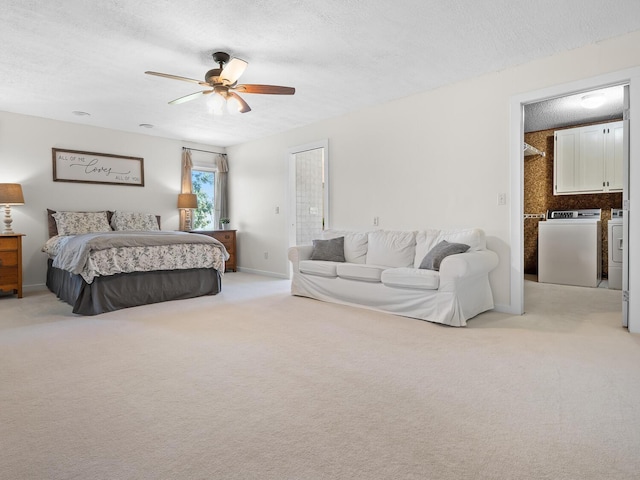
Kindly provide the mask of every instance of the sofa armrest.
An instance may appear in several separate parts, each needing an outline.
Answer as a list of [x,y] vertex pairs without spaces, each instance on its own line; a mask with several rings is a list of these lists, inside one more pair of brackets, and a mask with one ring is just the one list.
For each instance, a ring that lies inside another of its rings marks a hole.
[[450,279],[465,277],[471,277],[480,274],[487,274],[498,265],[498,255],[494,252],[490,250],[482,250],[466,252],[461,254],[451,255],[442,260],[440,267],[440,272],[441,282]]
[[294,272],[299,273],[299,262],[303,260],[310,260],[313,249],[313,245],[301,245],[299,246],[293,246],[288,249],[288,259],[291,261]]

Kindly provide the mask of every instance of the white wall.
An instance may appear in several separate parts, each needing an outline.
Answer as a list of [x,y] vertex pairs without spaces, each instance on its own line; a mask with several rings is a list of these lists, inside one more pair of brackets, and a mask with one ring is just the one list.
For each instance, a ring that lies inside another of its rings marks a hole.
[[[22,183],[25,205],[12,208],[13,230],[27,235],[23,238],[23,283],[26,290],[45,284],[46,274],[46,257],[41,248],[48,237],[46,209],[63,210],[122,210],[146,212],[162,216],[162,229],[178,229],[177,195],[180,189],[181,161],[182,146],[220,151],[225,151],[219,147],[205,146],[145,135],[128,133],[112,130],[9,113],[0,111],[0,183]],[[144,158],[145,187],[53,182],[52,167],[52,147],[139,157]]]
[[[510,310],[510,220],[509,216],[510,172],[513,162],[520,161],[509,157],[510,98],[521,93],[640,65],[640,31],[624,36],[368,109],[256,141],[228,148],[230,167],[231,215],[238,230],[238,258],[240,268],[287,276],[287,216],[283,206],[287,206],[287,149],[293,146],[329,138],[331,217],[332,228],[371,228],[374,215],[380,218],[380,229],[417,229],[428,227],[479,226],[487,232],[489,247],[498,252],[501,263],[491,276],[496,304],[501,309]],[[497,206],[497,194],[507,192],[507,206]],[[262,256],[265,251],[270,252],[268,261]],[[280,215],[275,214],[275,206],[280,206]],[[346,95],[350,86],[343,86]]]

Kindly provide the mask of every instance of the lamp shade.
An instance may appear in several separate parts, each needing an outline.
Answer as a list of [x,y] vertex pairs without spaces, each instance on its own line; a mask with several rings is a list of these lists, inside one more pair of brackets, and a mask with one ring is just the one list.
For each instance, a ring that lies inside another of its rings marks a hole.
[[179,209],[198,209],[197,199],[197,195],[188,193],[178,194],[178,205],[177,205]]
[[0,183],[0,205],[24,205],[24,199],[22,189],[20,184],[8,183]]

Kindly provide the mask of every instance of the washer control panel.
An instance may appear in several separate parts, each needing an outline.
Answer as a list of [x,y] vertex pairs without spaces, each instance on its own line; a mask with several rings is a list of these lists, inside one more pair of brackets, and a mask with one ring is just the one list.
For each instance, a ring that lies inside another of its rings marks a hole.
[[580,210],[549,210],[547,213],[547,219],[562,219],[601,220],[601,209],[582,209]]
[[611,219],[622,218],[623,218],[623,214],[624,210],[620,209],[611,209]]

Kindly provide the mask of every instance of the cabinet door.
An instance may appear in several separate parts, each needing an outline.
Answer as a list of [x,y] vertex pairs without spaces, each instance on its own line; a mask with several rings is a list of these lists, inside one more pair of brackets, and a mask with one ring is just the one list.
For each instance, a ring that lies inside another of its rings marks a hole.
[[603,191],[605,188],[604,174],[605,168],[605,139],[606,127],[603,125],[593,125],[580,128],[580,138],[578,170],[577,192],[592,192]]
[[623,122],[609,122],[611,123],[572,128],[554,132],[554,195],[611,192],[622,191],[623,187],[622,171],[623,161]]
[[579,128],[573,128],[554,132],[554,194],[561,194],[574,193],[577,189],[578,170],[577,165],[579,154]]
[[613,122],[606,125],[605,142],[605,177],[606,187],[609,192],[617,192],[623,190],[623,121],[618,122]]

